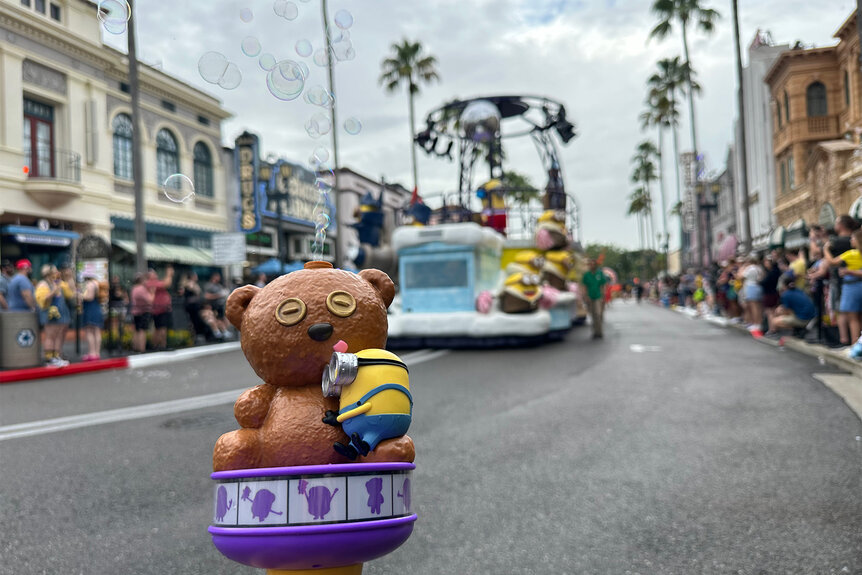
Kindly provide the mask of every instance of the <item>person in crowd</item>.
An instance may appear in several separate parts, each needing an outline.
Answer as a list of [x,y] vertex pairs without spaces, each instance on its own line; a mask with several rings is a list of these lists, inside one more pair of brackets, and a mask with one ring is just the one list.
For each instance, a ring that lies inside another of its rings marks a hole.
[[16,274],[9,282],[9,288],[7,294],[7,303],[9,311],[36,311],[37,307],[34,292],[34,287],[29,277],[32,272],[32,265],[29,259],[21,259],[16,262]]
[[154,328],[151,344],[156,351],[163,351],[167,349],[167,330],[171,327],[172,305],[171,295],[169,291],[173,283],[174,269],[172,265],[167,265],[164,277],[160,278],[154,269],[149,269],[146,286],[154,293],[151,312]]
[[218,332],[227,335],[229,334],[227,323],[225,317],[225,305],[226,299],[230,292],[222,283],[221,276],[219,272],[215,272],[210,276],[210,280],[204,285],[204,299],[211,307],[215,315]]
[[633,280],[632,292],[635,298],[637,303],[640,304],[643,296],[644,287],[642,286],[639,278],[635,277]]
[[223,338],[221,332],[214,329],[215,321],[209,323],[205,321],[202,316],[202,291],[197,274],[194,271],[180,279],[179,294],[183,299],[185,309],[196,336],[200,336],[204,337],[206,341],[210,341]]
[[259,288],[264,288],[267,283],[266,273],[259,273],[255,282],[254,283],[255,286]]
[[784,330],[790,330],[806,327],[810,321],[816,317],[816,310],[813,302],[810,297],[797,287],[795,277],[792,273],[783,275],[780,281],[780,305],[774,310],[770,311],[767,316],[769,329],[766,335],[772,335]]
[[763,259],[762,266],[764,270],[763,278],[759,281],[763,292],[763,296],[762,300],[764,309],[771,310],[778,306],[779,302],[778,283],[782,273],[780,266],[778,253],[768,256]]
[[796,286],[800,291],[805,289],[808,264],[807,264],[804,251],[801,249],[797,251],[787,251],[786,256],[788,263],[788,268],[793,274],[796,284]]
[[[851,248],[834,257],[829,257],[829,265],[838,266],[838,274],[842,278],[841,295],[839,306],[839,314],[844,316],[847,327],[847,340],[842,339],[840,343],[849,345],[859,338],[862,327],[860,323],[860,314],[862,314],[862,251],[862,229],[856,229],[851,236]],[[829,252],[827,247],[827,257]]]
[[[851,313],[842,311],[842,298],[844,282],[839,270],[842,265],[839,256],[852,249],[851,236],[855,230],[859,228],[859,224],[849,215],[841,215],[836,219],[835,230],[836,236],[830,237],[824,248],[824,258],[830,267],[829,292],[831,310],[838,310],[837,319],[839,334],[839,345],[843,347],[852,344],[850,324]],[[848,282],[854,282],[851,278]]]
[[131,314],[133,318],[135,330],[132,341],[132,350],[139,353],[145,352],[147,343],[147,334],[149,330],[154,293],[145,283],[147,278],[143,274],[137,273],[134,279],[130,298]]
[[765,273],[759,263],[759,259],[755,256],[751,256],[747,264],[740,270],[740,274],[743,278],[742,291],[744,299],[745,318],[748,328],[752,331],[760,329],[763,317],[763,289],[760,282]]
[[9,284],[14,274],[14,267],[9,259],[4,259],[0,264],[0,312],[8,310],[8,304],[7,299]]
[[119,276],[114,275],[111,279],[108,292],[108,318],[109,324],[108,328],[111,334],[118,334],[119,339],[122,339],[122,330],[119,329],[126,316],[129,300],[128,294],[121,282]]
[[581,282],[587,289],[587,298],[585,299],[590,317],[592,326],[592,335],[593,339],[599,339],[603,338],[604,289],[603,288],[608,282],[607,278],[594,259],[590,259],[588,263],[589,270],[583,274]]
[[92,276],[85,276],[81,294],[82,308],[82,322],[88,347],[89,353],[82,357],[83,361],[92,361],[100,359],[101,349],[102,331],[104,324],[104,319],[100,297],[100,286],[98,280]]
[[64,261],[58,267],[61,282],[64,293],[67,296],[66,301],[70,314],[69,321],[65,324],[62,335],[62,341],[65,341],[71,324],[74,320],[76,316],[78,308],[78,301],[77,288],[75,280],[74,270],[68,261]]
[[35,297],[40,313],[40,323],[43,328],[43,348],[47,365],[54,367],[63,367],[70,363],[62,357],[62,349],[65,339],[65,333],[70,321],[70,316],[68,300],[74,298],[75,294],[69,291],[68,286],[62,279],[59,270],[52,264],[44,264],[41,269],[41,279],[37,284],[35,290]]

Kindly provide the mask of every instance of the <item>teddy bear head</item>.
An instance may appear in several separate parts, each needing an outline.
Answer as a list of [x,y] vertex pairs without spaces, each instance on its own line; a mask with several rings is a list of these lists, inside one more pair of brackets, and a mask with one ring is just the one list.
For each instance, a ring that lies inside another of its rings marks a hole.
[[394,297],[396,287],[387,274],[375,269],[363,270],[358,274],[336,269],[326,262],[310,262],[303,269],[279,277],[262,288],[246,285],[234,291],[227,300],[226,313],[229,320],[240,332],[243,352],[257,375],[267,383],[278,386],[303,386],[318,383],[334,349],[353,353],[368,348],[384,348],[388,336],[387,309]]

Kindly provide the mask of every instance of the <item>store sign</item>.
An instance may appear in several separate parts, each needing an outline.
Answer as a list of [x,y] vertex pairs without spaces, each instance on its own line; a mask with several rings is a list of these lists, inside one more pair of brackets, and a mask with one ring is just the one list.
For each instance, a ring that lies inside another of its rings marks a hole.
[[108,260],[104,258],[97,258],[93,259],[83,260],[77,263],[77,281],[82,283],[85,277],[92,277],[100,283],[107,285],[108,281]]
[[[275,166],[273,180],[271,184],[278,192],[287,194],[287,200],[283,202],[282,209],[285,216],[306,222],[310,228],[314,226],[314,209],[320,198],[320,192],[316,184],[316,173],[300,166],[291,164],[280,160]],[[270,199],[267,203],[264,213],[267,217],[278,218],[278,207],[275,199]],[[280,168],[283,163],[291,167],[287,176],[282,177]],[[331,218],[332,207],[329,205]]]
[[239,229],[244,233],[256,232],[260,230],[261,221],[260,210],[257,195],[258,141],[256,135],[245,132],[235,140],[235,159],[237,172],[239,179],[240,200]]
[[68,247],[72,241],[70,238],[43,235],[18,233],[20,234],[14,234],[15,240],[20,243],[43,245],[63,247]]

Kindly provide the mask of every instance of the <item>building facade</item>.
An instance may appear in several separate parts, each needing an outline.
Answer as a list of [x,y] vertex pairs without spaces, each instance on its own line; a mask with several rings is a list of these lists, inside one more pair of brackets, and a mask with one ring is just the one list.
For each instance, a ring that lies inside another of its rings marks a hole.
[[[96,3],[86,0],[0,0],[0,234],[0,255],[5,258],[29,257],[37,265],[74,259],[75,240],[92,233],[113,244],[112,271],[128,277],[134,268],[134,203],[131,156],[133,127],[125,55],[102,44]],[[229,213],[224,158],[221,149],[221,122],[229,116],[218,100],[154,68],[141,64],[139,70],[144,210],[147,227],[147,257],[154,267],[168,263],[204,270],[212,267],[211,234],[227,231]],[[170,176],[184,174],[194,186],[194,196],[182,201],[171,201],[175,189],[164,184]]]
[[778,225],[795,231],[796,235],[804,235],[808,226],[817,223],[831,227],[836,215],[849,212],[861,192],[862,165],[854,159],[854,154],[859,147],[862,130],[862,79],[860,75],[857,19],[855,13],[841,25],[835,36],[838,40],[837,46],[812,49],[795,48],[781,54],[765,77],[772,96],[773,144],[777,191],[775,213]]
[[[770,234],[776,226],[776,218],[773,212],[776,200],[775,167],[773,148],[773,125],[772,94],[763,80],[779,55],[790,48],[788,44],[774,45],[770,33],[758,31],[748,47],[748,64],[743,70],[743,86],[744,90],[747,179],[747,188],[749,199],[749,221],[752,248],[760,249],[767,248]],[[740,125],[737,121],[734,166],[733,180],[737,182],[742,182],[741,164]],[[735,201],[737,228],[737,233],[743,233],[743,200],[738,191]]]

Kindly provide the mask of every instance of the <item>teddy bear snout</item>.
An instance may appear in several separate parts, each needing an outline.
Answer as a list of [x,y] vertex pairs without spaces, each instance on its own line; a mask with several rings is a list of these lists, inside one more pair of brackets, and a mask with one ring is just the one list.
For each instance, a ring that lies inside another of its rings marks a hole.
[[309,337],[316,341],[325,341],[333,334],[333,326],[328,323],[318,323],[309,327],[307,331]]

